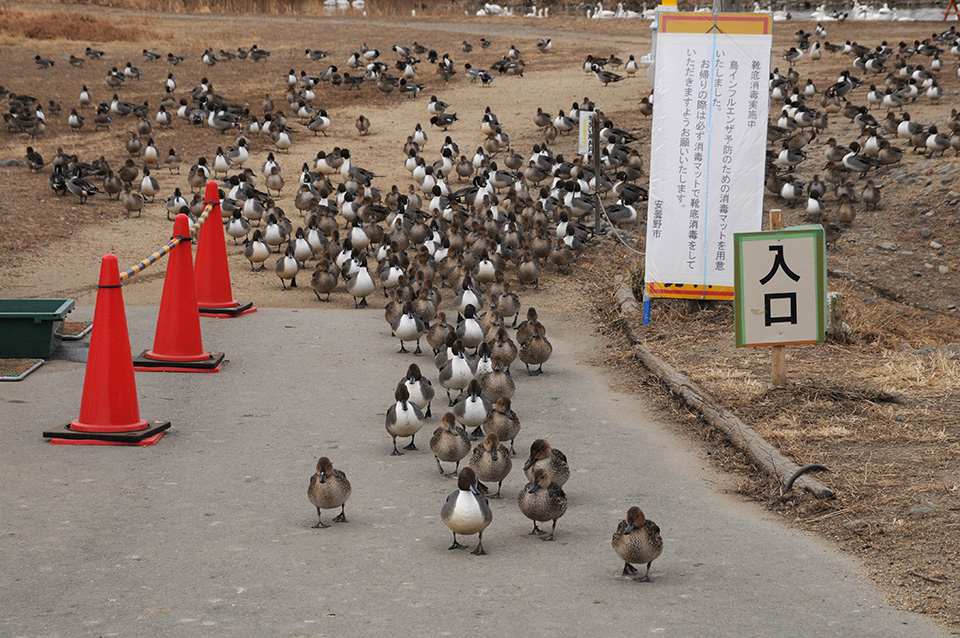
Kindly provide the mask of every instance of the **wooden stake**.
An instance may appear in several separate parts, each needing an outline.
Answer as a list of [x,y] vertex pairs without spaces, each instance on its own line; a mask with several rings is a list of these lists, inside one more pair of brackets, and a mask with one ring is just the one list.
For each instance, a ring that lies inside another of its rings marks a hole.
[[[786,385],[786,371],[785,346],[772,346],[771,353],[771,376],[772,384],[776,387],[782,387]],[[782,209],[772,209],[770,212],[770,229],[773,230],[784,228]]]

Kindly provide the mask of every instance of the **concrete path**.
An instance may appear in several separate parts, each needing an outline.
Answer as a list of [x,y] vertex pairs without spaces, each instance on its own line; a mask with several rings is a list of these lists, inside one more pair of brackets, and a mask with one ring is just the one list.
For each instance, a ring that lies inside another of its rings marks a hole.
[[[238,320],[203,320],[205,346],[229,355],[222,374],[137,373],[141,416],[172,420],[172,430],[153,448],[53,447],[39,438],[42,430],[78,416],[84,366],[68,361],[53,361],[22,383],[0,385],[0,581],[0,636],[336,636],[551,635],[778,636],[881,636],[885,638],[947,635],[942,628],[923,618],[889,609],[856,564],[816,538],[787,528],[758,508],[721,493],[725,478],[713,473],[690,445],[651,418],[642,400],[610,390],[604,373],[585,363],[599,344],[558,317],[540,312],[555,349],[544,376],[529,378],[517,362],[515,407],[523,424],[515,463],[484,539],[488,557],[447,550],[452,537],[439,518],[440,507],[456,482],[439,477],[427,443],[446,402],[434,402],[435,416],[417,438],[420,451],[393,458],[382,420],[398,380],[413,360],[436,380],[431,357],[397,354],[381,311],[265,310]],[[541,435],[567,454],[574,472],[566,488],[570,505],[551,544],[526,535],[532,526],[516,507],[515,496],[525,481],[520,469],[530,442]],[[628,507],[637,503],[660,525],[666,546],[647,584],[624,579],[609,538]],[[346,471],[354,487],[346,512],[350,522],[319,531],[305,489],[319,455]],[[128,314],[134,351],[151,346],[157,309],[131,308]]]

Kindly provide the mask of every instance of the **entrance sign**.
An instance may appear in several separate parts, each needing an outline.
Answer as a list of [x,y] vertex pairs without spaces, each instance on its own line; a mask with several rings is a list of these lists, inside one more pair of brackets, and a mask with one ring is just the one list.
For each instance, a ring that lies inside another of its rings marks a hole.
[[660,15],[657,42],[645,271],[645,292],[648,297],[664,297],[732,300],[734,296],[732,245],[734,233],[761,230],[768,109],[767,83],[772,42],[772,17],[768,14],[743,14],[664,13]]
[[824,343],[826,315],[826,271],[824,231],[819,224],[771,231],[734,234],[734,247],[736,347],[741,347]]

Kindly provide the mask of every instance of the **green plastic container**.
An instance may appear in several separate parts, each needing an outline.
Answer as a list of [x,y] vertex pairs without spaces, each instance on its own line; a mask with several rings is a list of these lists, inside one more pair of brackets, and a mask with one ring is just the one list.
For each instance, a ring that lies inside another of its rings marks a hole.
[[61,345],[63,324],[66,317],[75,307],[75,299],[0,299],[0,358],[47,358]]

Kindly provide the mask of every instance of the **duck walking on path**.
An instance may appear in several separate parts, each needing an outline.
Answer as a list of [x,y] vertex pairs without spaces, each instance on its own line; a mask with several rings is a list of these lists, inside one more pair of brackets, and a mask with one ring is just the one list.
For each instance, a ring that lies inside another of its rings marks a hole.
[[311,477],[308,489],[308,497],[311,503],[316,507],[318,515],[318,522],[313,528],[326,528],[330,526],[322,523],[321,509],[334,509],[339,506],[342,512],[332,521],[337,522],[347,522],[345,515],[345,503],[351,493],[351,485],[344,472],[334,468],[328,457],[321,457],[318,461],[315,474]]
[[[546,337],[543,325],[538,322],[534,322],[530,339],[520,347],[519,354],[520,360],[525,363],[529,375],[542,374],[542,366],[550,357],[552,353],[552,346]],[[539,365],[538,369],[535,371],[530,370],[530,365]]]
[[530,534],[539,535],[545,532],[538,527],[537,522],[552,521],[552,527],[549,534],[540,538],[544,541],[553,541],[557,520],[565,514],[567,507],[567,498],[561,487],[551,481],[550,476],[546,470],[536,468],[533,480],[526,485],[518,496],[518,504],[523,514],[534,522],[534,527]]
[[625,520],[620,521],[612,539],[613,548],[625,563],[622,575],[627,576],[634,576],[639,572],[631,563],[642,564],[646,563],[646,572],[644,576],[634,580],[643,581],[649,581],[649,573],[652,562],[659,557],[662,551],[663,545],[659,527],[652,521],[646,519],[644,513],[639,507],[633,506],[628,511]]
[[[505,446],[501,444],[497,434],[490,432],[483,441],[475,447],[469,463],[476,473],[479,481],[498,482],[498,492],[488,498],[502,499],[501,493],[502,482],[512,469],[512,460],[509,452]],[[487,493],[488,489],[483,483],[478,482],[479,491]]]
[[417,450],[414,441],[415,435],[423,427],[423,414],[419,407],[410,401],[409,392],[405,384],[401,381],[396,388],[395,397],[396,401],[387,411],[385,421],[385,427],[387,431],[393,438],[393,449],[392,456],[404,454],[397,449],[396,438],[410,436],[411,442],[403,449],[410,450]]
[[[439,473],[443,476],[456,476],[459,469],[459,464],[470,452],[470,442],[465,430],[457,427],[457,423],[453,414],[447,411],[442,418],[441,425],[434,432],[430,442],[430,448],[434,453]],[[443,471],[441,461],[457,463],[454,469],[449,475]]]
[[530,481],[534,480],[536,469],[544,469],[549,473],[554,483],[562,487],[569,478],[570,472],[566,457],[560,450],[553,449],[546,439],[537,439],[531,444],[530,455],[523,468],[526,477]]
[[466,547],[457,541],[456,534],[467,535],[478,534],[478,546],[471,554],[478,555],[486,555],[482,545],[482,534],[492,521],[493,515],[486,498],[481,494],[476,486],[476,475],[473,469],[466,466],[459,474],[458,483],[458,489],[448,496],[441,510],[441,518],[446,526],[453,532],[454,542],[448,549],[462,549]]

